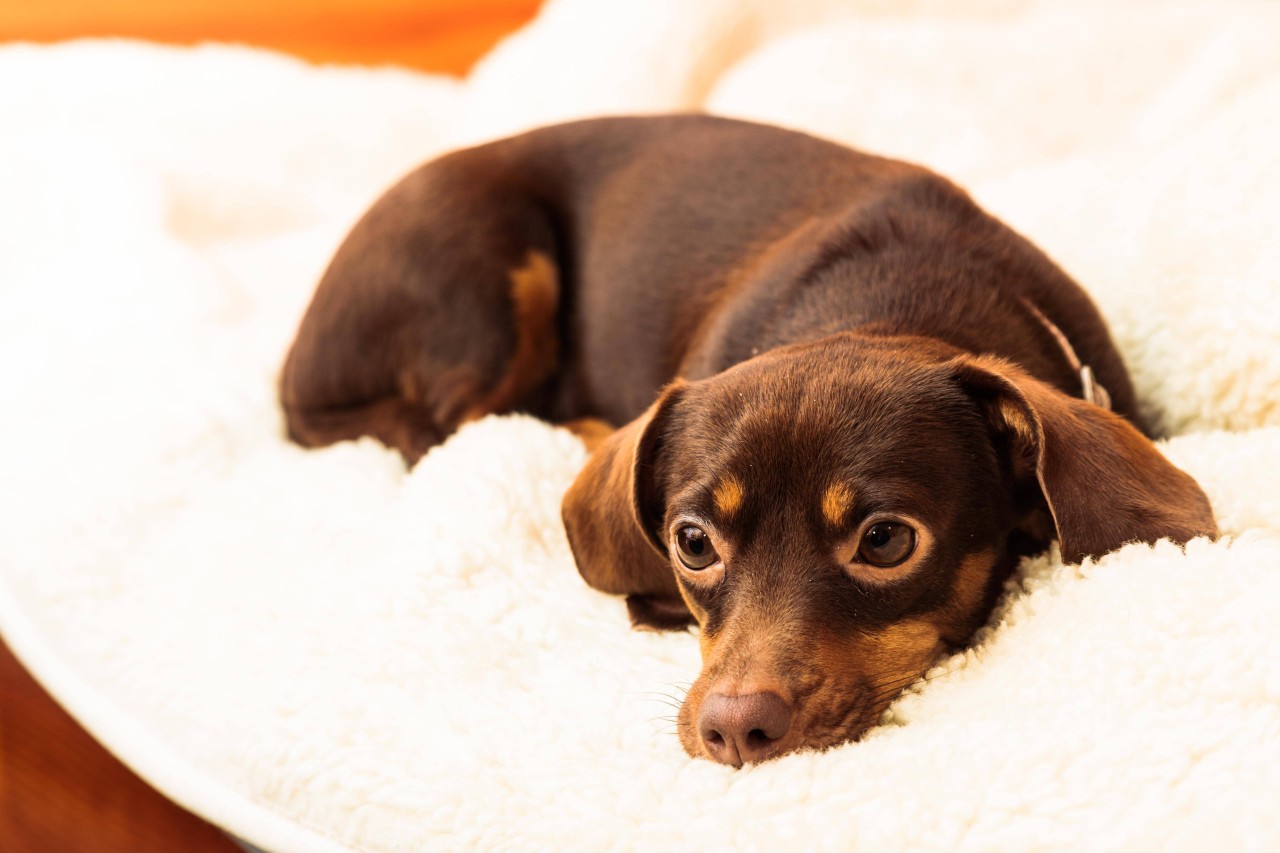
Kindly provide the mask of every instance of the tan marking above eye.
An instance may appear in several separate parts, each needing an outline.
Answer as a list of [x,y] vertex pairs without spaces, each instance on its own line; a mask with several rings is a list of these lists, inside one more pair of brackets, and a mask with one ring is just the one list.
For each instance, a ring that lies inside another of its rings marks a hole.
[[853,491],[843,483],[838,482],[830,485],[824,494],[822,501],[822,508],[825,518],[833,525],[838,525],[843,521],[845,516],[852,506],[854,497]]
[[718,483],[713,491],[713,497],[717,508],[724,516],[732,515],[741,507],[743,500],[743,486],[736,478],[730,476],[723,479]]

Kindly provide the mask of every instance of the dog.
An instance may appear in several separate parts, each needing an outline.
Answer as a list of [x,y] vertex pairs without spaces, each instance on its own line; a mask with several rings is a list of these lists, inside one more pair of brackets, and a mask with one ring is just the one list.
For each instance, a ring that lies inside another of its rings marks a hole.
[[677,716],[679,738],[688,754],[736,766],[855,740],[946,650],[962,647],[985,621],[1016,562],[1058,541],[1063,559],[1075,563],[1130,543],[1217,535],[1210,504],[1194,480],[1166,460],[1148,439],[1129,378],[1098,311],[1078,285],[1026,240],[979,208],[960,188],[924,168],[855,151],[793,131],[700,115],[596,119],[555,126],[449,154],[419,168],[383,196],[353,228],[319,284],[282,369],[280,393],[290,438],[309,447],[371,435],[414,461],[468,420],[517,409],[575,427],[594,450],[562,502],[565,529],[578,569],[588,585],[624,597],[635,627],[670,630],[698,624],[703,666]]

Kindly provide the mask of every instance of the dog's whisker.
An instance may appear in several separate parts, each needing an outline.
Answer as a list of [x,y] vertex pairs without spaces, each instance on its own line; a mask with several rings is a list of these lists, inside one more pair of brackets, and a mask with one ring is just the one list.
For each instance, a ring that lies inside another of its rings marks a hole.
[[623,695],[642,696],[662,696],[668,698],[677,698],[668,693],[661,691],[625,691]]
[[917,676],[898,680],[872,684],[869,692],[876,695],[903,689],[920,680]]
[[662,699],[646,699],[646,702],[651,702],[667,708],[671,708],[672,711],[680,711],[680,703],[674,702],[663,702]]
[[893,699],[907,688],[919,682],[926,682],[932,679],[921,676],[907,679],[902,679],[895,683],[888,683],[881,685],[876,685],[871,692],[869,702],[873,704],[879,704],[887,700]]
[[656,702],[678,708],[682,705],[683,698],[666,693],[655,691],[629,691],[622,694],[626,696],[637,698],[641,701],[645,701]]
[[940,677],[947,673],[939,673],[931,675],[926,673],[921,673],[916,675],[904,676],[882,682],[872,682],[872,690],[875,691],[892,687],[909,685],[916,682],[928,682]]
[[926,680],[918,677],[889,682],[872,686],[871,693],[879,694],[901,690]]

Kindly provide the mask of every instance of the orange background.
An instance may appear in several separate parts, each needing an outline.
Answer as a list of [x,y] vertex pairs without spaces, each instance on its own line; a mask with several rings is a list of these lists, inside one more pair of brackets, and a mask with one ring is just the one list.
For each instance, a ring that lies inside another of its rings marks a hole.
[[0,41],[25,40],[45,42],[88,36],[124,36],[177,44],[190,44],[210,40],[246,43],[286,51],[313,61],[365,64],[396,64],[425,70],[462,74],[499,40],[532,18],[541,0],[0,0]]

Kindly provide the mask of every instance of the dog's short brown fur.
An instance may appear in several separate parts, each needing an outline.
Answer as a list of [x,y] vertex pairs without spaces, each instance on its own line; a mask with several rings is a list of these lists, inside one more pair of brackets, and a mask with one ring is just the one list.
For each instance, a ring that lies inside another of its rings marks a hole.
[[[984,620],[1015,561],[1058,538],[1067,561],[1100,555],[1129,542],[1216,534],[1211,508],[1193,480],[1166,461],[1143,434],[1129,379],[1097,311],[1079,287],[1029,243],[975,206],[964,192],[923,168],[854,152],[795,132],[701,116],[601,119],[553,127],[449,155],[420,168],[385,195],[355,227],[322,280],[284,367],[281,390],[290,437],[311,447],[371,434],[415,460],[467,420],[516,408],[578,426],[597,448],[564,499],[563,516],[579,570],[589,585],[627,598],[634,624],[663,629],[699,623],[704,665],[677,718],[687,752],[735,765],[855,739],[944,649],[962,645]],[[1109,393],[1112,412],[1084,399],[1083,362]]]

